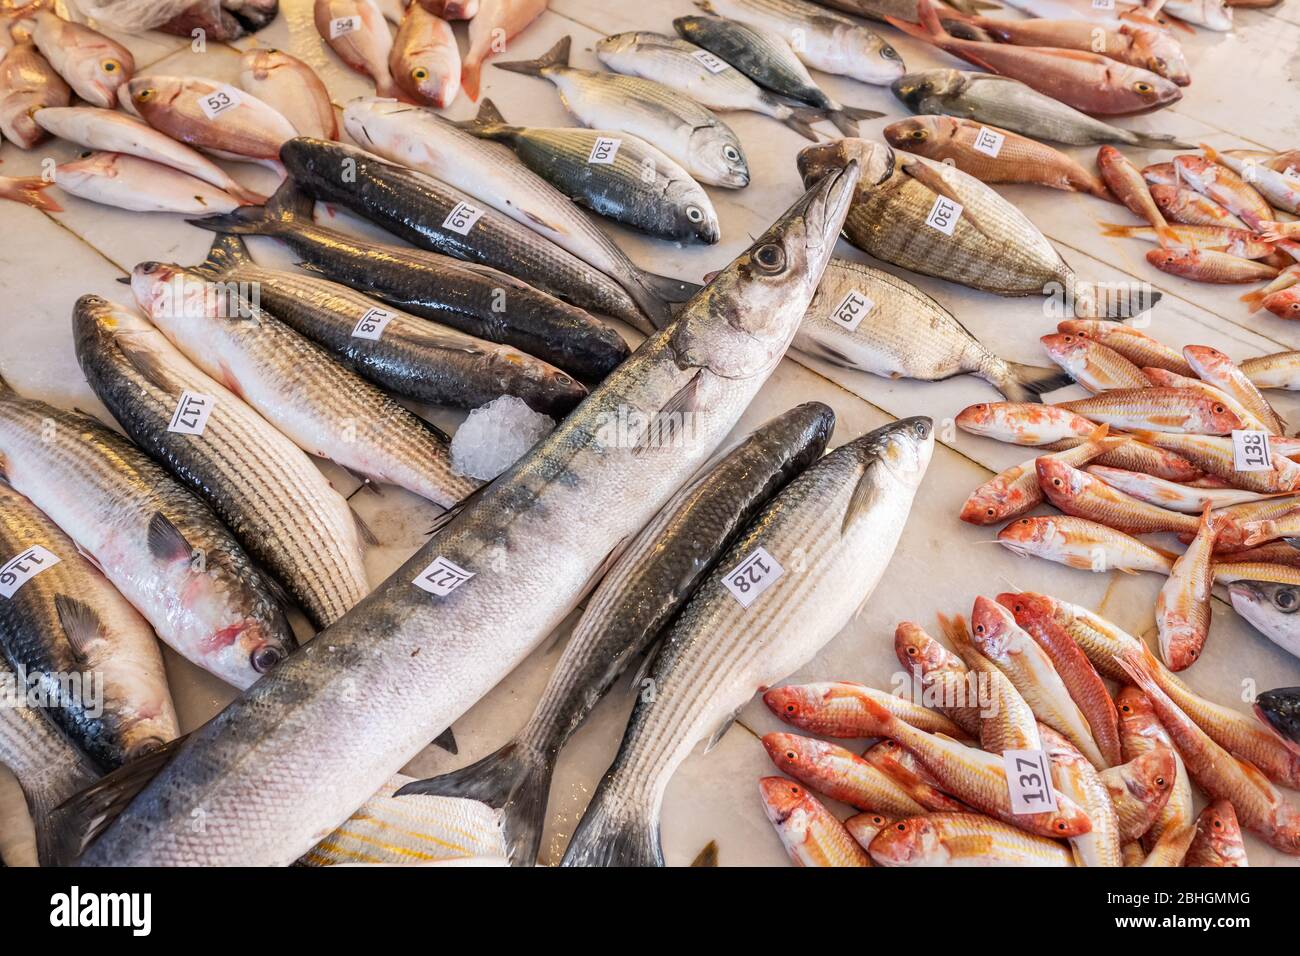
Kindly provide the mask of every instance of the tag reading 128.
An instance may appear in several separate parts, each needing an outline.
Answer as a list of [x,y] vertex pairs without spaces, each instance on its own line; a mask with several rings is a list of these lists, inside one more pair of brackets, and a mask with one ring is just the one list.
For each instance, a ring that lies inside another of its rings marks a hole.
[[723,578],[724,585],[736,600],[745,608],[749,608],[757,598],[784,574],[784,568],[761,546],[753,551],[737,566]]

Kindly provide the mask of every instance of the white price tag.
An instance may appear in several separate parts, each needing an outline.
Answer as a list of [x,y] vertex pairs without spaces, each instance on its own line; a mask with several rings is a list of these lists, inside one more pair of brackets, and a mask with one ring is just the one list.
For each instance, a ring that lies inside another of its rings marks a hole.
[[1007,750],[1002,753],[1009,790],[1012,813],[1027,814],[1054,811],[1057,807],[1056,795],[1052,785],[1049,760],[1044,750]]
[[974,149],[993,158],[998,156],[1005,141],[1005,135],[987,127],[980,127],[974,142]]
[[693,53],[692,56],[705,66],[710,73],[717,74],[729,69],[729,64],[723,60],[706,50],[701,49]]
[[200,436],[202,435],[215,404],[214,397],[187,391],[183,391],[167,429],[170,432]]
[[942,196],[937,196],[926,220],[928,225],[946,235],[952,236],[956,224],[960,218],[963,210],[962,205]]
[[764,548],[758,547],[735,568],[726,575],[723,583],[737,601],[745,608],[750,607],[756,599],[784,574],[784,569]]
[[414,581],[415,586],[438,597],[448,595],[475,575],[475,572],[469,572],[444,557],[438,556]]
[[61,559],[42,546],[33,545],[14,557],[0,567],[0,596],[9,599],[28,581],[43,571],[59,563]]
[[443,228],[463,236],[467,235],[484,213],[484,210],[469,203],[461,201],[451,212],[442,223]]
[[855,289],[851,289],[831,314],[831,319],[851,332],[856,331],[864,319],[875,307],[874,300]]
[[335,39],[360,30],[362,26],[362,19],[360,15],[351,15],[351,16],[335,18],[330,20],[329,27],[330,39]]
[[396,313],[377,308],[372,308],[363,315],[352,331],[351,336],[375,341],[379,340],[390,321],[396,317]]
[[1115,0],[1092,0],[1092,7],[1093,9],[1110,11],[1115,9]]
[[202,110],[208,119],[215,119],[221,114],[239,105],[241,101],[240,92],[231,87],[224,86],[216,90],[200,97],[199,102]]
[[610,165],[614,163],[621,144],[621,139],[598,137],[588,157],[587,164]]
[[1252,430],[1233,430],[1231,434],[1232,439],[1235,471],[1265,471],[1272,470],[1271,453],[1269,435],[1266,431]]

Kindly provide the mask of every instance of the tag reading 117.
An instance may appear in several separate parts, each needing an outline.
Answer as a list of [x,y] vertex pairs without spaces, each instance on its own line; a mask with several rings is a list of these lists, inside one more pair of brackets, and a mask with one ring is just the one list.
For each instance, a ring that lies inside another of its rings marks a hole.
[[35,545],[28,548],[5,563],[0,569],[0,596],[9,600],[28,581],[43,571],[59,563],[60,558],[41,546]]
[[952,236],[957,222],[961,217],[963,210],[962,205],[942,196],[937,196],[933,206],[927,217],[926,222],[929,226],[946,235]]
[[215,404],[215,399],[210,396],[188,391],[183,391],[167,429],[170,432],[198,436],[202,435]]
[[1030,814],[1056,810],[1057,802],[1050,775],[1050,763],[1044,750],[1005,750],[1003,754],[1005,771],[1009,790],[1011,809],[1014,814]]

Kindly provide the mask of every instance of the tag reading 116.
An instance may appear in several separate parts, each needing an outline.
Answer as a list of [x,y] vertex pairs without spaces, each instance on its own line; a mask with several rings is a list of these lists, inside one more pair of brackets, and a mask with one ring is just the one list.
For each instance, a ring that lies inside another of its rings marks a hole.
[[1233,430],[1231,434],[1234,458],[1234,468],[1238,471],[1265,471],[1272,470],[1269,436],[1266,431],[1252,430]]
[[1012,812],[1016,814],[1027,814],[1054,811],[1057,807],[1056,797],[1051,781],[1049,760],[1044,750],[1005,750],[1003,755]]
[[962,205],[942,196],[937,196],[933,206],[928,215],[926,221],[928,225],[946,235],[952,236],[955,226],[963,211]]
[[745,558],[740,564],[727,574],[723,580],[724,585],[736,600],[745,608],[749,608],[757,598],[784,574],[784,569],[764,548],[758,547]]
[[0,596],[9,600],[28,581],[43,571],[59,563],[60,559],[42,546],[36,545],[28,548],[5,563],[0,569]]

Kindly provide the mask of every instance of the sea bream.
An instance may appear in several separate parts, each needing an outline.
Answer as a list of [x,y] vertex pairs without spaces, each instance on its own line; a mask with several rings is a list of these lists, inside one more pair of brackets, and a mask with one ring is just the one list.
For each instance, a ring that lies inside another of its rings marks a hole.
[[[618,755],[603,778],[566,851],[564,865],[663,865],[658,823],[665,789],[675,770],[702,738],[719,739],[754,692],[772,685],[808,661],[862,607],[887,567],[934,448],[931,420],[914,417],[887,425],[836,449],[792,482],[730,547],[666,634],[647,675],[657,689],[652,701],[642,697],[634,708]],[[793,631],[784,625],[794,614],[802,625]]]
[[482,65],[489,55],[503,51],[505,44],[521,32],[546,10],[549,0],[478,0],[478,9],[470,21],[468,32],[468,48],[463,59],[461,83],[467,95],[473,100],[477,100],[480,91]]
[[456,39],[449,23],[428,11],[420,2],[411,2],[407,7],[393,42],[389,65],[394,82],[413,100],[438,108],[446,107],[453,101],[460,87],[461,77],[461,59]]
[[131,443],[85,414],[64,411],[41,401],[21,397],[6,384],[0,383],[0,468],[6,481],[58,524],[144,616],[162,640],[186,658],[240,688],[248,687],[287,656],[295,643],[276,592],[213,512]]
[[63,191],[89,201],[137,212],[165,212],[196,216],[229,213],[240,207],[244,201],[190,175],[165,165],[123,153],[99,152],[57,165],[54,180]]
[[79,97],[96,107],[112,109],[117,103],[118,89],[130,79],[135,67],[133,56],[125,47],[101,33],[83,24],[69,21],[48,10],[39,10],[29,15],[19,15],[15,23],[21,29],[30,29],[31,41],[46,59]]
[[320,36],[349,68],[374,80],[378,96],[396,96],[400,92],[394,83],[389,64],[390,55],[393,47],[393,37],[376,0],[314,0],[313,19]]
[[338,138],[338,122],[328,90],[315,72],[307,63],[281,50],[258,48],[245,53],[241,60],[240,87],[257,97],[282,114],[300,135],[333,140]]
[[[674,324],[649,339],[576,410],[349,614],[185,741],[173,759],[89,850],[84,863],[221,863],[288,865],[359,807],[431,740],[485,694],[565,619],[625,540],[633,536],[710,456],[784,353],[835,244],[858,172],[853,167],[822,180],[689,304]],[[672,442],[618,444],[603,437],[599,426],[630,406],[649,414],[699,412]],[[206,807],[206,828],[194,828],[192,812]]]
[[0,131],[5,139],[22,149],[31,149],[46,138],[46,133],[32,118],[37,111],[49,107],[68,107],[72,94],[69,87],[31,43],[18,43],[0,62]]

